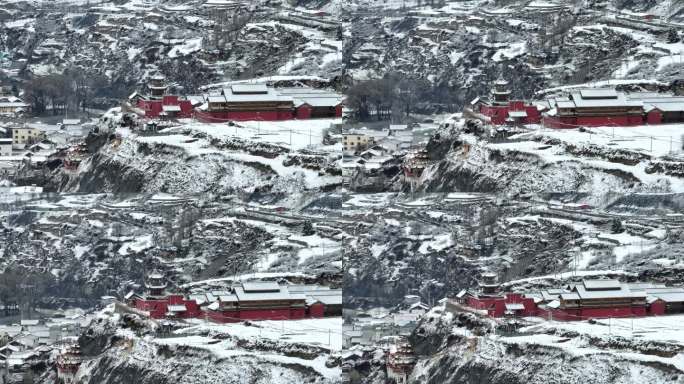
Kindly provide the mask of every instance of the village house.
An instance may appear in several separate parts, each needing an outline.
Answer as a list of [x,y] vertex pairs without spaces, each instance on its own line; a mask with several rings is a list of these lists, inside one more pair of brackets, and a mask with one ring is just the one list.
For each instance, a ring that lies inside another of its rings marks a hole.
[[21,114],[25,114],[30,112],[30,105],[26,103],[22,100],[14,96],[0,96],[0,114],[12,115]]
[[343,150],[347,152],[357,152],[365,149],[374,141],[371,137],[364,132],[358,130],[354,130],[347,133],[344,133],[342,142],[343,146]]
[[13,143],[13,139],[11,138],[0,138],[0,156],[10,156],[12,155]]
[[31,144],[35,142],[39,141],[42,136],[42,131],[38,130],[38,129],[26,126],[21,127],[11,127],[13,145],[15,149],[24,149],[27,144]]

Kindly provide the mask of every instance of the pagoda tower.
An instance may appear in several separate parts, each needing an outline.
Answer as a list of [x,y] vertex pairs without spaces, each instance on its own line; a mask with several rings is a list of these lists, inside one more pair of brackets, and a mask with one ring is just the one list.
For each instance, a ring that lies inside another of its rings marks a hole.
[[495,296],[499,296],[500,285],[496,274],[491,272],[483,273],[480,280],[478,283],[480,290],[483,295]]
[[76,376],[82,360],[79,345],[75,343],[66,346],[62,349],[56,359],[57,370],[59,379],[65,384],[72,384],[76,383]]
[[147,298],[160,298],[165,296],[165,290],[167,286],[166,280],[163,274],[155,270],[146,277],[145,284],[146,294]]
[[162,99],[165,94],[166,94],[168,87],[166,80],[164,76],[160,74],[155,74],[157,75],[152,76],[149,81],[147,86],[149,93],[150,99]]
[[508,82],[503,77],[499,77],[499,79],[495,82],[494,87],[492,91],[492,104],[496,106],[506,106],[509,104],[511,91],[508,88]]
[[396,384],[404,384],[408,383],[408,379],[415,366],[416,360],[412,347],[406,340],[402,338],[394,345],[390,349],[387,361],[387,372],[388,378],[393,379]]

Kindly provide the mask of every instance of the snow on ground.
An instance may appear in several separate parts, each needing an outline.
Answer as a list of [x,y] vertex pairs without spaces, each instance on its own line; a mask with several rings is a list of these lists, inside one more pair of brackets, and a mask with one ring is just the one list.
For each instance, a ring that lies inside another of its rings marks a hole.
[[508,48],[500,49],[492,56],[492,60],[498,62],[502,61],[509,60],[522,55],[527,52],[527,42],[520,42],[516,43],[510,43]]
[[294,277],[307,278],[314,278],[314,276],[299,272],[256,272],[226,277],[209,279],[196,281],[184,284],[180,287],[185,288],[196,286],[200,286],[205,284],[209,284],[223,282],[242,281],[268,279]]
[[306,262],[309,258],[336,254],[342,251],[341,244],[335,241],[315,235],[308,236],[290,235],[288,239],[293,241],[306,243],[306,247],[298,251],[299,264]]
[[245,323],[225,324],[204,323],[179,330],[174,333],[179,337],[151,339],[155,344],[172,345],[185,345],[210,351],[218,357],[233,359],[239,357],[249,357],[264,361],[287,365],[298,365],[312,368],[323,377],[335,382],[339,380],[341,372],[339,367],[328,368],[325,364],[328,358],[328,354],[323,354],[311,359],[281,355],[276,351],[252,350],[240,349],[232,339],[218,341],[212,337],[196,335],[211,332],[231,335],[236,338],[253,341],[264,340],[276,341],[282,344],[298,344],[324,348],[332,352],[342,350],[342,318],[331,318],[279,321],[266,321],[254,322],[249,325]]
[[[225,218],[204,220],[202,222],[219,224],[223,222],[234,222],[238,221],[247,225],[260,228],[276,237],[266,245],[283,245],[297,249],[298,264],[303,264],[312,259],[327,256],[333,256],[342,252],[341,243],[315,234],[308,236],[304,236],[293,233],[286,227],[263,221],[244,219],[240,219],[233,217],[227,217]],[[277,261],[278,254],[266,254],[266,259],[260,259],[256,266],[257,271],[269,271],[273,262]]]
[[598,235],[597,238],[603,240],[605,239],[610,241],[619,243],[619,245],[613,248],[613,253],[616,258],[616,262],[620,262],[627,256],[644,252],[654,248],[657,246],[657,242],[646,239],[642,237],[630,235],[626,232],[614,234],[603,233]]
[[199,38],[189,39],[184,41],[183,44],[174,46],[169,52],[168,55],[171,59],[180,56],[185,56],[202,49],[202,39],[200,36]]
[[634,273],[628,272],[621,270],[611,270],[595,271],[579,270],[577,271],[572,271],[540,276],[524,278],[522,279],[512,280],[505,283],[505,285],[510,285],[545,280],[553,280],[566,279],[574,277],[597,277],[607,275],[635,275]]
[[214,138],[223,139],[237,138],[247,140],[288,146],[293,150],[322,145],[325,130],[329,129],[331,125],[341,123],[341,119],[337,118],[327,119],[289,120],[281,121],[240,121],[233,127],[223,124],[188,123],[180,128],[202,132]]
[[249,326],[244,323],[220,324],[207,322],[175,332],[179,335],[198,334],[206,332],[213,332],[227,334],[243,339],[267,339],[286,343],[303,344],[326,348],[332,351],[338,351],[342,349],[342,317],[332,317],[330,318],[274,321],[265,321],[251,322]]
[[636,339],[644,341],[652,341],[672,343],[680,345],[684,345],[684,315],[669,315],[665,316],[630,318],[595,319],[593,324],[586,321],[570,321],[566,322],[550,321],[544,321],[539,324],[523,328],[522,332],[530,331],[543,333],[545,330],[553,328],[569,331],[577,332],[584,335],[589,335],[599,337],[621,336],[629,339]]
[[327,359],[327,355],[321,355],[311,360],[295,357],[291,357],[275,353],[269,353],[266,351],[252,351],[236,349],[234,344],[230,341],[222,341],[216,344],[216,340],[208,337],[198,336],[185,337],[158,339],[153,340],[156,344],[165,345],[185,345],[206,350],[221,358],[234,359],[238,357],[250,357],[262,361],[285,365],[296,365],[308,367],[313,369],[322,376],[334,382],[337,381],[341,373],[340,368],[328,368],[325,363]]
[[154,247],[153,234],[148,235],[136,237],[133,241],[127,242],[122,245],[119,250],[119,254],[124,255],[131,253],[138,253],[150,248]]
[[381,208],[386,207],[391,204],[391,201],[396,197],[396,193],[378,193],[374,194],[356,194],[352,196],[347,200],[343,202],[343,208],[368,208],[372,207]]
[[660,363],[674,366],[681,371],[684,371],[684,355],[678,354],[673,357],[663,357],[652,355],[641,354],[636,352],[625,352],[620,350],[610,351],[589,346],[586,341],[580,338],[573,338],[569,340],[559,336],[543,334],[534,334],[521,337],[496,337],[500,341],[509,344],[541,345],[560,349],[574,356],[597,355],[605,354],[608,352],[613,355],[631,361]]
[[[642,161],[634,165],[630,165],[609,161],[599,157],[590,157],[578,156],[568,153],[561,145],[545,145],[537,141],[530,140],[510,143],[492,143],[485,145],[489,148],[502,151],[529,153],[546,163],[581,163],[586,169],[609,170],[607,171],[618,170],[633,175],[647,187],[657,187],[660,191],[677,192],[684,192],[684,179],[660,173],[647,173],[647,162]],[[514,136],[521,139],[531,136],[538,135],[561,139],[567,143],[576,145],[578,147],[605,142],[605,151],[621,148],[654,155],[667,153],[663,148],[669,148],[670,140],[663,137],[654,135],[646,137],[636,134],[629,139],[629,145],[616,141],[619,134],[627,137],[629,128],[625,127],[618,133],[616,128],[616,139],[607,138],[605,133],[597,139],[599,135],[579,132],[579,130],[563,130],[541,131],[534,133],[526,133]],[[614,187],[605,183],[594,183],[592,193],[597,194],[612,192]],[[613,131],[610,127],[596,129],[598,133],[604,131]],[[673,148],[678,142],[673,138]],[[653,152],[650,146],[651,140],[653,144]]]
[[428,241],[423,241],[418,250],[422,254],[428,254],[437,251],[441,251],[448,248],[453,246],[454,242],[450,233],[435,235],[433,239]]
[[608,79],[610,80],[605,80],[587,83],[568,85],[544,89],[537,91],[538,95],[561,91],[565,91],[573,89],[588,88],[614,86],[618,85],[645,84],[664,86],[668,86],[670,84],[654,79]]
[[[179,134],[170,134],[172,135],[150,136],[139,136],[134,138],[137,142],[160,144],[181,148],[190,157],[198,157],[215,154],[220,155],[229,160],[233,160],[240,163],[252,163],[264,165],[269,168],[276,174],[284,179],[288,179],[301,180],[307,188],[314,188],[326,185],[340,183],[340,178],[336,176],[331,176],[327,175],[321,176],[318,171],[300,167],[291,167],[283,165],[284,155],[281,155],[275,158],[269,158],[247,154],[243,152],[239,151],[222,150],[212,146],[206,139],[197,139],[190,136]],[[242,179],[238,178],[241,175],[234,175],[233,181],[239,185],[248,185],[253,181],[250,175],[245,174]],[[272,142],[272,138],[266,141]],[[293,146],[296,144],[293,140]]]
[[656,126],[651,125],[628,127],[602,127],[590,128],[591,133],[581,132],[577,129],[545,130],[541,132],[544,136],[556,138],[566,142],[581,145],[589,144],[603,146],[610,148],[623,149],[646,154],[655,157],[659,157],[672,154],[682,154],[683,148],[682,134],[684,136],[684,124],[665,124]]

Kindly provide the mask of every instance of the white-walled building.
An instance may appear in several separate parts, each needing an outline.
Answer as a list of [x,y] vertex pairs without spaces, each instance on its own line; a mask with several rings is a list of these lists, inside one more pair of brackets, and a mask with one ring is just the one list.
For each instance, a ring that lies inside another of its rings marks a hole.
[[34,143],[39,140],[42,135],[41,131],[35,128],[27,127],[13,127],[12,130],[12,135],[13,143],[14,147],[18,149],[22,149],[28,144]]
[[13,139],[11,138],[0,138],[0,156],[11,156],[12,154],[13,143]]

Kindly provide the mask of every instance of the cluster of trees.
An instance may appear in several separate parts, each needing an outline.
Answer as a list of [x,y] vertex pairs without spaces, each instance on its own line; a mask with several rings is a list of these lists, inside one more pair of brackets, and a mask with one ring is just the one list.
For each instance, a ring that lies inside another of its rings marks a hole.
[[437,109],[443,109],[447,111],[455,110],[461,98],[460,91],[444,86],[434,85],[423,78],[411,78],[399,73],[391,73],[380,79],[375,79],[356,82],[347,90],[347,100],[351,108],[355,111],[356,117],[359,121],[378,120],[391,120],[397,122],[403,121],[413,113],[429,112],[435,112],[435,105],[438,105]]
[[[31,316],[35,310],[40,300],[40,298],[50,294],[54,287],[54,277],[48,273],[39,273],[32,271],[28,271],[20,267],[8,267],[4,272],[0,273],[0,302],[4,304],[18,304],[22,314],[26,316]],[[6,307],[4,315],[9,314]]]
[[85,111],[99,92],[109,86],[109,81],[104,75],[77,67],[70,67],[60,74],[52,74],[45,76],[37,76],[28,81],[25,87],[25,96],[26,102],[30,103],[34,112],[39,115],[51,111],[53,115],[63,114],[67,111],[81,109]]

